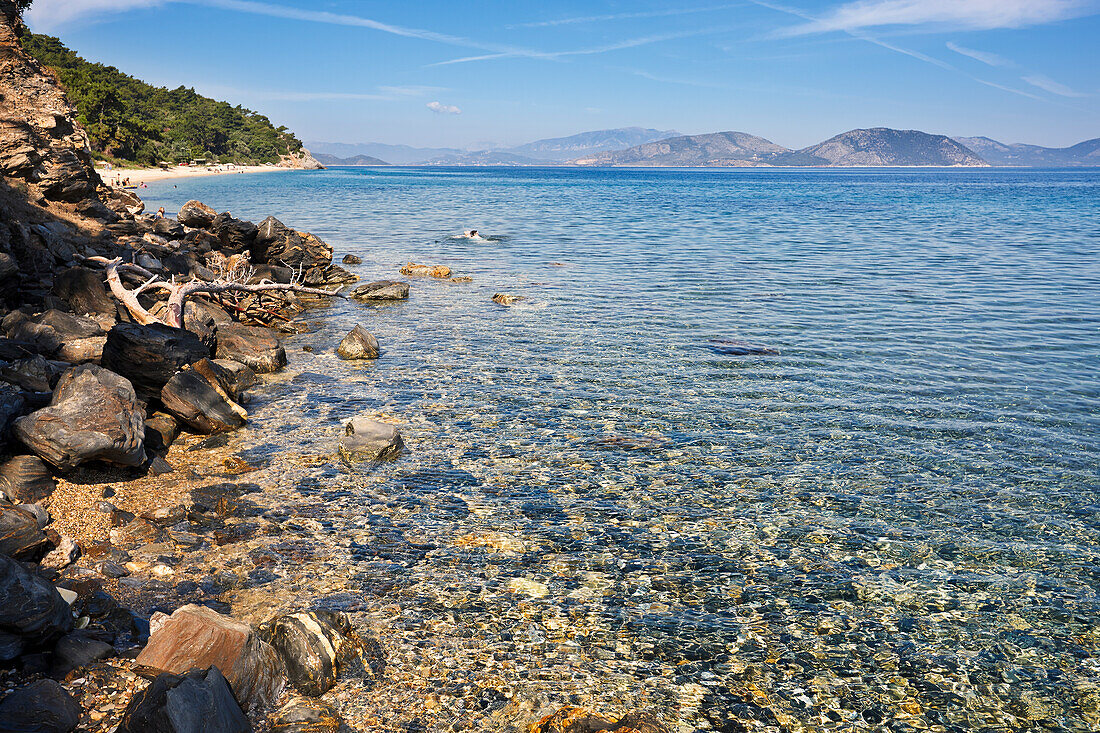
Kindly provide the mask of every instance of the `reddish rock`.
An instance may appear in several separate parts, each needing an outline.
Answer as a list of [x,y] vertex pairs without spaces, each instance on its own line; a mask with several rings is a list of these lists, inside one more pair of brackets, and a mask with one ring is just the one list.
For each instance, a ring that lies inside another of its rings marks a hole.
[[528,733],[601,733],[605,731],[609,733],[668,733],[667,727],[654,719],[634,714],[628,714],[617,721],[613,721],[583,708],[575,707],[566,707],[553,714],[545,717],[528,728]]

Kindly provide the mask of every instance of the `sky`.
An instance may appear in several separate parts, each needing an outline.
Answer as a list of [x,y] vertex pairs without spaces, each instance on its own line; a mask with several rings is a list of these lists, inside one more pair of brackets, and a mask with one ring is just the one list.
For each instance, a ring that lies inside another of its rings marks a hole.
[[480,149],[606,128],[641,126],[692,134],[730,130],[749,132],[796,150],[856,127],[884,126],[952,135],[984,135],[1003,141],[1063,146],[1100,136],[1100,0],[817,0],[665,1],[549,0],[539,3],[439,0],[400,3],[366,0],[36,0],[24,18],[33,31],[54,34],[87,59],[102,62],[156,85],[193,87],[201,93],[257,110],[308,140]]

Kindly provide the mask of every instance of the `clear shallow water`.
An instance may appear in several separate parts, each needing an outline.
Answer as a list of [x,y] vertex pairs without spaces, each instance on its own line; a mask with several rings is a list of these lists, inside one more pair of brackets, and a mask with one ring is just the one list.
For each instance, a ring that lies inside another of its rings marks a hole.
[[[290,340],[291,368],[262,394],[250,429],[238,436],[246,456],[273,461],[288,499],[325,506],[317,541],[332,547],[323,583],[307,584],[288,570],[270,583],[290,603],[329,589],[319,602],[356,611],[390,649],[393,684],[347,697],[343,705],[400,729],[501,728],[525,724],[540,706],[573,701],[614,712],[651,707],[678,730],[1097,730],[1100,716],[1100,171],[633,171],[394,168],[229,176],[149,185],[146,202],[172,211],[190,197],[257,222],[269,213],[365,260],[353,269],[366,280],[396,277],[404,261],[446,264],[472,284],[415,280],[409,302],[378,308],[342,302],[315,314],[319,331]],[[362,471],[301,457],[330,453],[340,420],[361,411],[401,422],[411,451],[397,463]],[[356,321],[376,333],[385,353],[374,365],[340,363],[330,351]],[[710,340],[737,339],[777,349],[777,355],[724,355]],[[500,240],[475,243],[450,236],[472,226]],[[528,296],[510,309],[489,302],[496,291]]]

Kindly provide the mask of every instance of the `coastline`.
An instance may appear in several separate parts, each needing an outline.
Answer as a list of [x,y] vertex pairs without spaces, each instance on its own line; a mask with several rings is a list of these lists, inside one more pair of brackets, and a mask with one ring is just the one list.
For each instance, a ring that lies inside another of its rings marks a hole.
[[131,183],[135,185],[149,182],[199,177],[220,176],[249,173],[287,172],[307,169],[268,165],[250,166],[236,166],[232,169],[215,168],[196,166],[176,166],[168,169],[148,168],[112,167],[109,171],[105,166],[97,165],[96,170],[105,183],[111,185],[118,176],[131,179]]

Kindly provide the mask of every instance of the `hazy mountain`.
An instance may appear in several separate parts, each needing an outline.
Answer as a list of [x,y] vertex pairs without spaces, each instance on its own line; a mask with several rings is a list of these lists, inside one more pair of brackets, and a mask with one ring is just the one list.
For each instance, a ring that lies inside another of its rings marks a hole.
[[352,143],[310,142],[307,146],[314,154],[321,153],[342,158],[349,158],[360,155],[368,156],[387,161],[394,165],[406,165],[415,164],[428,159],[450,155],[463,156],[467,151],[456,148],[421,148],[404,145],[392,145],[380,143]]
[[1085,141],[1074,146],[1063,148],[1051,148],[1020,143],[1006,144],[987,137],[957,137],[953,139],[976,152],[989,163],[997,166],[1051,167],[1078,166],[1100,166],[1100,138]]
[[594,166],[735,166],[768,164],[779,155],[791,154],[790,150],[763,138],[740,132],[731,131],[699,135],[681,136],[638,145],[624,150],[607,152],[579,158],[572,162],[577,165]]
[[935,135],[914,130],[896,130],[888,128],[853,129],[816,145],[803,149],[800,153],[824,159],[827,165],[836,166],[983,166],[987,163],[967,147],[943,135]]
[[358,155],[347,158],[342,158],[326,153],[318,153],[313,156],[324,165],[364,166],[389,165],[386,161],[370,156],[364,155]]
[[682,134],[672,130],[660,130],[636,127],[622,128],[585,132],[565,137],[545,139],[510,148],[506,148],[501,151],[544,161],[564,162],[579,157],[610,151],[622,150],[647,143],[679,136]]
[[540,160],[503,151],[480,151],[458,155],[445,155],[422,161],[418,164],[427,165],[458,166],[468,165],[473,166],[513,166],[548,165],[547,161]]

